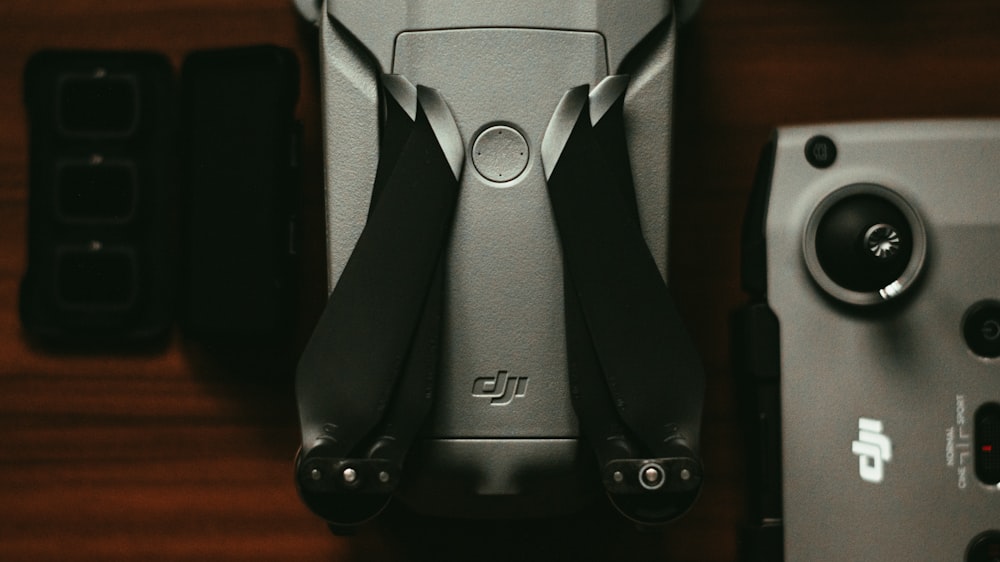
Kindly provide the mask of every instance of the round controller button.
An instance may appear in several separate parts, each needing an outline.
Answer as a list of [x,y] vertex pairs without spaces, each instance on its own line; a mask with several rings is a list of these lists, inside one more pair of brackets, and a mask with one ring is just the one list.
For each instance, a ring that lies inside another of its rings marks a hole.
[[963,321],[963,334],[969,348],[978,356],[988,358],[1000,357],[1000,302],[994,301],[985,301],[973,305],[967,312]]
[[966,562],[1000,562],[1000,532],[996,531],[991,531],[978,536],[973,540],[966,557]]
[[805,146],[805,156],[810,165],[818,169],[824,169],[833,165],[837,157],[837,149],[833,140],[826,136],[818,135],[809,139]]

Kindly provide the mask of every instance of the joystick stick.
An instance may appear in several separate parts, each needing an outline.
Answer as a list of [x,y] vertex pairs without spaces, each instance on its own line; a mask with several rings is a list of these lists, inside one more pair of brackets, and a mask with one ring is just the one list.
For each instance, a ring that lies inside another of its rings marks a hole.
[[808,222],[804,245],[807,265],[816,282],[831,296],[848,303],[858,305],[873,305],[896,298],[908,289],[917,278],[923,263],[926,246],[925,231],[918,215],[906,201],[885,187],[873,184],[852,184],[835,192],[822,201]]

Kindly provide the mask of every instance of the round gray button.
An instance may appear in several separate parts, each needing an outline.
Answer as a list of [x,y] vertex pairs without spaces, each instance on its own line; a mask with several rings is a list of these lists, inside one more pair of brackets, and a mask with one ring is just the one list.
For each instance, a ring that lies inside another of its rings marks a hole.
[[505,125],[494,125],[483,130],[474,142],[472,152],[472,161],[478,173],[488,180],[497,183],[504,183],[515,179],[521,175],[527,167],[529,152],[527,141],[516,129]]
[[994,301],[982,301],[974,305],[966,312],[963,322],[963,334],[969,347],[976,355],[986,358],[995,358],[1000,357],[1000,302]]

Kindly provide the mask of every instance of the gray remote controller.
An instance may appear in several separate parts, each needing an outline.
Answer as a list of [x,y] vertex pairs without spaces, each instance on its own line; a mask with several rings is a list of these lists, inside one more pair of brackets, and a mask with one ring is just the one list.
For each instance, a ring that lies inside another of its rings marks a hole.
[[744,236],[744,285],[754,300],[741,316],[745,373],[758,392],[757,435],[764,452],[758,489],[772,497],[757,497],[755,516],[764,527],[784,524],[784,560],[943,560],[994,561],[1000,557],[1000,225],[1000,120],[872,123],[781,128],[762,161]]

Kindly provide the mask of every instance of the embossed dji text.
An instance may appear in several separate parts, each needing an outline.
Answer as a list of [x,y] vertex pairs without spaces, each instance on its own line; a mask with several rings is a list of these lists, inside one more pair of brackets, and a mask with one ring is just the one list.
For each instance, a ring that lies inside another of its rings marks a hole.
[[476,378],[473,385],[472,396],[476,398],[488,398],[492,406],[505,406],[510,404],[517,398],[525,396],[527,390],[528,376],[512,376],[505,370],[499,370],[496,375]]

